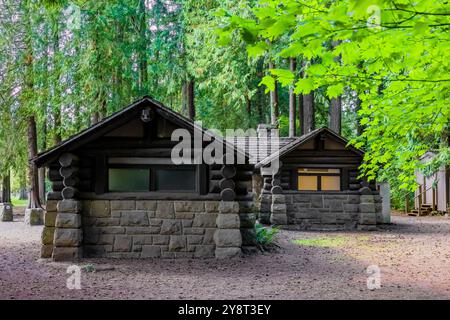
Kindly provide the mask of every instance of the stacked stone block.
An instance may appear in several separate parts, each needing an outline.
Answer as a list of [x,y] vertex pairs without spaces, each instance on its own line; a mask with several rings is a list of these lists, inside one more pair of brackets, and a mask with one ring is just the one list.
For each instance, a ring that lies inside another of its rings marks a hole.
[[63,199],[57,203],[57,213],[55,221],[55,227],[54,231],[52,260],[56,261],[72,261],[82,258],[82,239],[83,239],[81,214],[82,210],[82,202],[77,200],[78,191],[76,188],[78,181],[78,159],[75,155],[69,154],[63,154],[59,160],[61,166],[60,173],[63,178],[64,189],[61,193]]
[[13,221],[13,209],[12,204],[8,203],[0,203],[0,221],[3,222],[9,222]]
[[369,231],[376,230],[377,218],[377,209],[374,196],[371,191],[368,187],[363,187],[360,191],[361,193],[359,207],[360,219],[358,227],[359,230],[365,230]]
[[41,258],[50,258],[52,257],[54,245],[53,244],[55,227],[56,223],[57,209],[57,200],[48,200],[46,204],[46,210],[44,214],[44,226],[41,238],[42,245],[41,250]]
[[219,205],[219,213],[216,221],[217,229],[214,235],[214,241],[216,246],[215,253],[215,257],[221,259],[236,257],[241,255],[242,251],[241,249],[242,245],[242,237],[240,227],[241,225],[239,213],[239,203],[235,201],[221,201]]
[[285,199],[288,219],[288,223],[297,225],[298,229],[323,230],[344,230],[355,229],[359,222],[359,203],[360,195],[352,193],[348,194],[341,193],[337,194],[298,193],[285,194]]
[[84,254],[88,257],[133,258],[210,258],[215,256],[215,249],[214,234],[217,229],[216,224],[219,208],[219,201],[188,201],[124,200],[113,201],[105,200],[91,200],[83,202]]
[[288,223],[287,214],[287,209],[285,196],[282,194],[273,194],[272,197],[271,214],[270,218],[270,222],[275,225],[285,225]]

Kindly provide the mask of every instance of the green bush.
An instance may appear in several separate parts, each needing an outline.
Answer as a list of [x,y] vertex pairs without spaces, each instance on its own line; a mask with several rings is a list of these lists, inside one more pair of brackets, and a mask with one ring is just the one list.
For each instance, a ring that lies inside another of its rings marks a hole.
[[279,233],[280,229],[279,227],[266,227],[259,223],[255,223],[256,235],[256,239],[258,244],[265,246],[273,244],[275,236]]

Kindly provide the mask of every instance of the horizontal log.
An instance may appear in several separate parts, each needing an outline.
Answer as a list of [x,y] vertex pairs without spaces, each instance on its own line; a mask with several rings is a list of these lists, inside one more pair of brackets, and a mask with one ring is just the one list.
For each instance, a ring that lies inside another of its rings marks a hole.
[[235,189],[235,182],[233,180],[229,179],[226,179],[224,178],[219,181],[219,186],[221,190],[228,189]]
[[276,178],[272,179],[272,183],[271,181],[272,186],[277,186],[281,185],[281,180],[279,178]]
[[350,184],[349,187],[350,190],[359,190],[361,188],[361,184],[357,183],[359,184]]
[[290,183],[281,183],[280,187],[281,186],[283,190],[287,190],[290,189],[291,185],[290,187]]
[[253,176],[253,171],[240,171],[238,170],[234,179],[235,180],[251,180]]
[[222,190],[219,185],[219,180],[211,180],[209,184],[209,193],[220,193]]
[[61,194],[64,200],[65,199],[74,199],[78,197],[79,191],[76,189],[72,187],[66,187],[62,190]]
[[[63,179],[60,172],[60,168],[56,169],[57,168],[53,168],[49,170],[48,169],[47,178],[51,181],[62,181]],[[92,172],[93,174],[93,170],[92,168],[84,167],[85,168],[80,168],[77,175],[80,179],[81,180],[91,180]]]
[[236,174],[236,168],[233,166],[224,165],[221,170],[222,177],[228,179],[232,179]]
[[75,187],[80,184],[78,183],[80,182],[79,178],[75,176],[75,177],[64,178],[63,183],[65,187]]
[[[77,189],[82,190],[88,191],[92,189],[92,182],[87,180],[82,180],[84,181],[80,181],[77,185]],[[63,182],[64,181],[52,181],[51,183],[51,187],[52,191],[59,192],[60,192],[66,187]]]
[[48,170],[47,177],[50,181],[62,181],[63,178],[62,177],[60,174],[59,169],[55,169],[51,168]]
[[234,190],[230,189],[225,189],[221,191],[220,195],[222,200],[225,201],[234,201],[236,197],[236,194]]
[[68,178],[76,176],[79,172],[79,168],[77,167],[62,167],[60,170],[60,175],[64,178]]
[[210,170],[210,179],[213,180],[221,180],[223,178],[222,174],[220,170]]
[[79,157],[73,154],[69,153],[65,153],[61,155],[59,159],[59,163],[60,163],[62,167],[78,166],[79,162]]
[[274,194],[282,194],[283,192],[283,190],[281,186],[273,186],[271,189],[271,193]]

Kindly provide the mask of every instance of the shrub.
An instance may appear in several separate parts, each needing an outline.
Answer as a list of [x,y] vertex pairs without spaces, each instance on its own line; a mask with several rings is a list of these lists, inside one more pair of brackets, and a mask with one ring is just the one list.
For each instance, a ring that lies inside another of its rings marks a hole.
[[277,235],[281,228],[277,227],[266,227],[259,223],[255,224],[256,233],[256,237],[257,243],[263,246],[265,246],[273,244],[275,236]]

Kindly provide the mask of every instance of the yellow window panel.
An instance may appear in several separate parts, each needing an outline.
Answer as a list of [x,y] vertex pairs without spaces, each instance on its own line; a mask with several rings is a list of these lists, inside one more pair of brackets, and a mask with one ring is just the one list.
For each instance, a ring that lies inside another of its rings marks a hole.
[[326,191],[340,191],[340,177],[338,176],[322,176],[321,179],[321,190]]
[[317,191],[318,179],[318,177],[316,176],[299,176],[298,179],[298,190],[307,191]]

